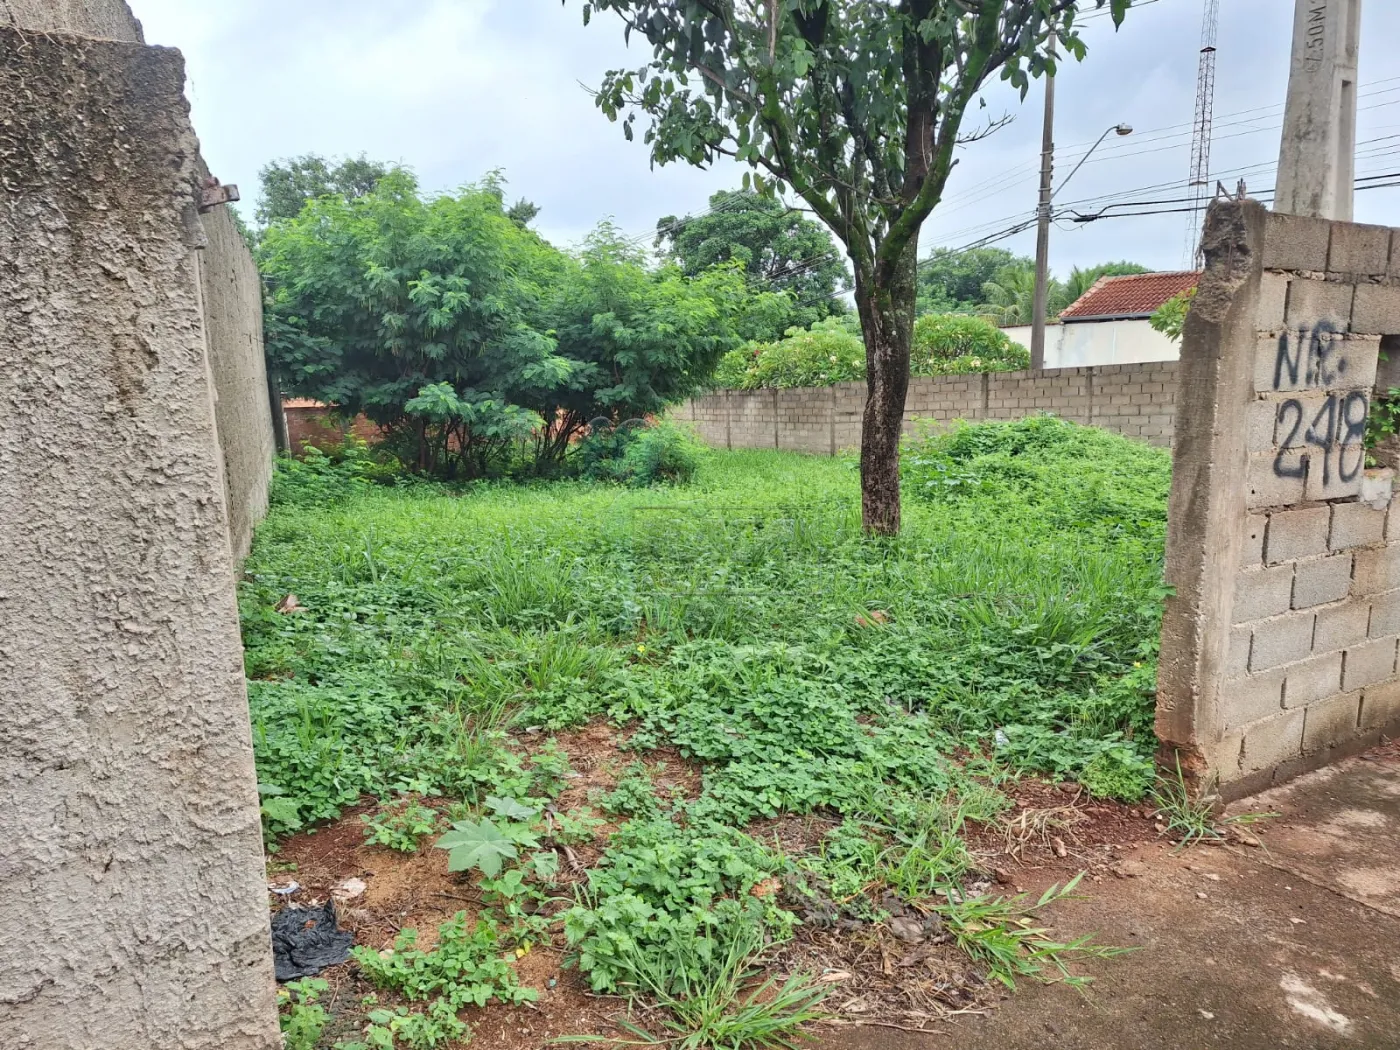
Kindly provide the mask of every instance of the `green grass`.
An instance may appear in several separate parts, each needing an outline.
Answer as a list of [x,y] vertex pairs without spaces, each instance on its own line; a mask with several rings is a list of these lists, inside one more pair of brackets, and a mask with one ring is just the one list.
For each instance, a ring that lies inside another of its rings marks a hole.
[[[629,953],[653,931],[657,959],[673,951],[676,925],[733,947],[742,928],[743,959],[754,957],[753,930],[786,937],[794,918],[777,903],[748,896],[760,880],[790,876],[815,894],[867,867],[896,892],[913,897],[958,884],[971,865],[958,837],[965,814],[996,814],[995,779],[1014,769],[1077,777],[1096,793],[1138,798],[1151,783],[1152,717],[1169,462],[1166,453],[1049,418],[965,428],[907,449],[904,532],[892,541],[862,536],[855,461],[769,452],[704,452],[691,485],[640,490],[585,483],[378,486],[327,466],[283,470],[248,564],[241,596],[257,760],[270,836],[332,817],[363,794],[550,799],[560,787],[557,759],[523,759],[510,734],[528,725],[554,731],[602,716],[634,729],[633,747],[673,746],[704,770],[701,798],[659,810],[640,804],[600,863],[567,925],[594,987],[613,991]],[[817,810],[847,819],[831,857],[784,858],[741,832],[755,818]],[[279,615],[273,607],[292,592],[306,611]],[[982,757],[954,764],[956,749]]]

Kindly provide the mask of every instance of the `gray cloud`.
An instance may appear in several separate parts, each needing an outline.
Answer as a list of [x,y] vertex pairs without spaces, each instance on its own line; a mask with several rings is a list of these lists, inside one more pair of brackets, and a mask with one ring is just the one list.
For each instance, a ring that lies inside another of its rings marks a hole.
[[[408,164],[430,190],[447,190],[501,167],[512,191],[541,204],[540,231],[561,245],[578,241],[601,219],[611,217],[625,230],[643,235],[661,215],[702,209],[710,192],[737,185],[740,169],[651,168],[645,149],[598,113],[586,91],[608,68],[641,63],[648,51],[640,41],[627,49],[616,21],[601,16],[585,29],[575,0],[400,0],[238,0],[198,5],[186,0],[131,0],[151,42],[180,48],[187,56],[195,121],[214,172],[255,196],[258,169],[269,160],[302,153],[359,154]],[[1065,202],[1143,188],[1137,200],[1182,197],[1187,172],[1201,13],[1200,0],[1155,0],[1130,14],[1117,34],[1106,17],[1084,23],[1088,59],[1063,65],[1057,85],[1058,176],[1066,175],[1077,154],[1111,124],[1127,122],[1137,130],[1130,139],[1110,139],[1059,196]],[[1230,0],[1221,10],[1213,169],[1233,187],[1234,171],[1252,167],[1248,184],[1259,191],[1271,187],[1286,80],[1293,4],[1285,0]],[[925,229],[921,244],[958,246],[1030,215],[1035,207],[1042,87],[1034,82],[1024,103],[1002,83],[987,91],[987,114],[1013,113],[1013,125],[962,150],[943,204]],[[1399,170],[1387,136],[1400,132],[1400,62],[1381,44],[1400,35],[1400,5],[1372,1],[1363,11],[1359,173]],[[1176,268],[1185,259],[1185,215],[1118,219],[1054,232],[1051,260],[1058,271],[1111,258],[1130,258],[1156,268]],[[1357,195],[1358,220],[1400,222],[1400,191],[1382,190]],[[1029,231],[1004,243],[1029,254],[1034,236]]]

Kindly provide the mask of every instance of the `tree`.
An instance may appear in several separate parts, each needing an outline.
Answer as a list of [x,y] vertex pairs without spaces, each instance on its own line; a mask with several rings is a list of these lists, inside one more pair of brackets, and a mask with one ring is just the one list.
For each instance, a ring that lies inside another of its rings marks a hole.
[[1197,288],[1192,288],[1164,302],[1149,318],[1149,324],[1155,330],[1165,335],[1173,342],[1179,342],[1182,337],[1185,320],[1197,292]]
[[557,352],[570,366],[569,380],[548,392],[537,406],[546,423],[538,441],[541,461],[559,461],[571,441],[593,419],[604,416],[615,423],[656,414],[703,386],[721,357],[741,342],[734,323],[745,309],[748,291],[742,269],[735,263],[712,267],[691,278],[674,265],[649,270],[642,252],[606,222],[589,237],[576,260],[557,282],[558,291],[548,313],[557,341]]
[[652,44],[653,56],[643,68],[608,72],[596,99],[612,120],[625,111],[624,132],[631,137],[638,111],[651,118],[644,137],[657,164],[682,160],[702,167],[731,156],[799,195],[845,246],[854,269],[856,301],[864,332],[868,372],[861,452],[862,510],[866,531],[893,535],[900,526],[899,444],[909,376],[919,230],[942,195],[958,144],[993,130],[997,121],[964,135],[964,114],[990,78],[998,74],[1024,93],[1031,77],[1053,68],[1052,36],[1064,52],[1082,59],[1085,49],[1073,25],[1079,8],[1110,5],[1115,23],[1121,22],[1130,0],[586,0],[582,12],[611,11]]
[[960,251],[939,247],[918,264],[918,314],[972,312],[984,301],[983,285],[994,280],[999,270],[1014,265],[1033,270],[1034,260],[1016,256],[1007,249],[986,247]]
[[657,222],[656,246],[688,276],[695,276],[715,265],[731,261],[741,262],[757,291],[788,292],[789,308],[774,329],[754,338],[777,338],[791,326],[805,326],[846,308],[839,295],[849,289],[849,279],[843,256],[824,227],[774,197],[747,190],[715,193],[709,200],[710,210],[700,216],[664,217]]
[[[994,277],[982,286],[982,303],[975,309],[977,314],[998,325],[1023,325],[1032,323],[1034,309],[1035,271],[1033,262],[1027,266],[1018,261],[999,269]],[[1058,282],[1051,277],[1049,281],[1049,302],[1062,298]]]
[[310,154],[269,163],[260,172],[262,189],[255,215],[259,225],[267,226],[276,221],[294,219],[309,200],[330,195],[338,195],[348,200],[356,199],[374,192],[380,180],[392,171],[404,172],[400,168],[369,160],[363,155],[356,158],[347,158],[333,166],[320,156]]
[[506,217],[495,189],[483,186],[424,201],[407,172],[391,172],[368,194],[351,198],[335,195],[313,198],[297,217],[276,222],[266,232],[258,254],[267,289],[268,354],[288,393],[315,398],[390,428],[409,449],[418,469],[449,474],[481,472],[510,439],[527,434],[539,421],[521,411],[546,402],[550,391],[572,380],[573,363],[558,355],[541,322],[546,286],[553,286],[567,264],[562,255]]
[[528,226],[537,217],[541,210],[539,206],[521,197],[516,203],[506,210],[507,217],[518,226],[523,228]]

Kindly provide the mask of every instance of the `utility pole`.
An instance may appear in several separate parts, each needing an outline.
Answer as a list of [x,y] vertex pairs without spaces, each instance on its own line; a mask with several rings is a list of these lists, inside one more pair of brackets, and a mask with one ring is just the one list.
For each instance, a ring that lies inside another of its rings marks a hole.
[[[1054,86],[1054,73],[1047,71],[1045,78],[1046,87],[1038,213],[1036,268],[1030,353],[1032,370],[1043,369],[1045,365],[1046,315],[1048,308],[1048,261],[1053,171]],[[1052,29],[1047,56],[1053,64],[1055,56],[1055,37]]]
[[1361,0],[1296,0],[1293,46],[1274,203],[1276,212],[1348,221],[1353,218],[1357,79]]

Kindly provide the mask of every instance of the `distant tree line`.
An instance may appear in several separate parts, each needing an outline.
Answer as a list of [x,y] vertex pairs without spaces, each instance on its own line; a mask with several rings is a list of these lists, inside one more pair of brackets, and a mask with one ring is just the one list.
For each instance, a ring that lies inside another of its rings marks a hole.
[[[601,223],[578,250],[559,250],[531,227],[541,209],[525,198],[507,204],[506,182],[498,171],[453,194],[425,195],[410,170],[360,157],[335,162],[309,155],[267,165],[250,238],[264,278],[269,360],[285,393],[320,400],[379,423],[402,462],[424,472],[470,478],[511,466],[555,474],[590,423],[652,416],[708,385],[791,386],[866,378],[866,356],[860,325],[846,301],[852,287],[846,260],[823,225],[773,196],[750,189],[715,194],[704,213],[658,219],[650,251],[609,223]],[[1029,320],[1034,264],[1000,248],[958,253],[939,249],[919,264],[919,324],[913,346],[913,374],[1024,368],[1023,351],[993,327]],[[1051,283],[1052,314],[1074,300],[1101,275],[1143,272],[1132,263],[1108,263]],[[967,316],[934,324],[937,315]]]
[[[982,316],[1001,326],[1030,324],[1033,317],[1035,260],[998,248],[989,247],[962,251],[938,248],[918,264],[918,314],[953,313]],[[1108,262],[1084,269],[1075,267],[1064,282],[1052,275],[1048,283],[1047,319],[1052,319],[1086,292],[1100,277],[1128,275],[1149,272],[1146,267],[1128,261]]]

